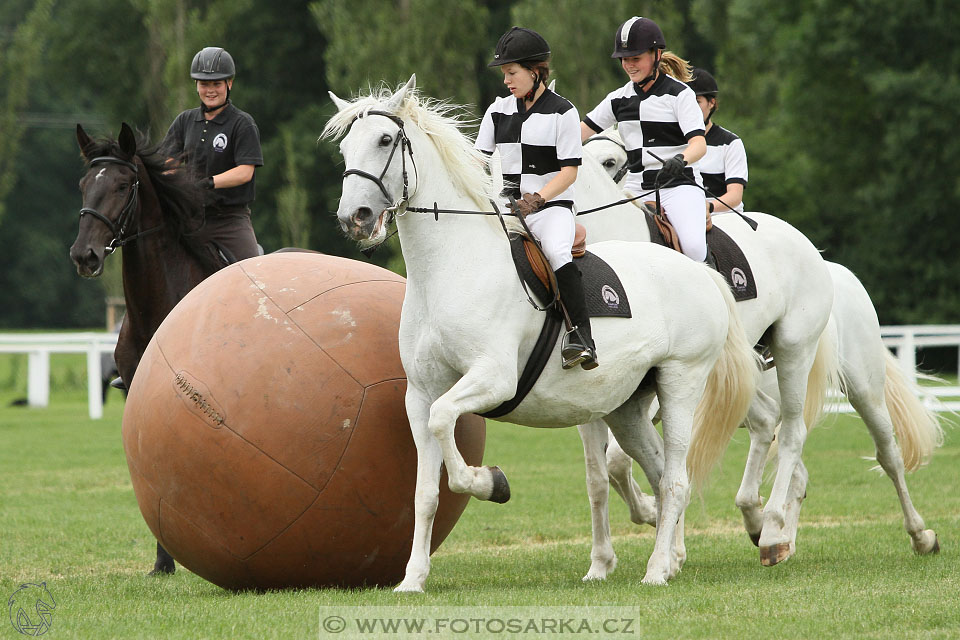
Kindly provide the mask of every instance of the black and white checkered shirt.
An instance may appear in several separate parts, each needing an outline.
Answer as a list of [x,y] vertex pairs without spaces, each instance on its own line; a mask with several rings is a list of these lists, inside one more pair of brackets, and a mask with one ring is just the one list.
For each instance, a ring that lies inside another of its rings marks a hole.
[[[584,122],[598,133],[616,124],[628,153],[628,163],[631,168],[625,187],[634,191],[654,189],[656,175],[663,164],[645,151],[651,151],[665,160],[683,151],[692,137],[704,135],[703,115],[697,103],[695,94],[688,86],[661,72],[648,92],[643,94],[632,81],[613,91],[584,118]],[[700,176],[695,165],[684,169],[684,174],[700,182]]]
[[[523,100],[511,96],[498,98],[488,108],[482,120],[475,144],[476,149],[491,155],[496,149],[500,152],[504,186],[503,194],[519,198],[521,194],[537,192],[555,177],[563,166],[578,166],[582,163],[579,118],[576,108],[566,99],[547,89],[528,111],[523,110]],[[549,203],[573,208],[575,186],[571,185]]]
[[748,167],[744,145],[737,135],[714,123],[706,135],[707,150],[705,155],[697,164],[701,174],[704,187],[715,197],[722,197],[727,189],[726,185],[732,183],[747,184],[748,176]]

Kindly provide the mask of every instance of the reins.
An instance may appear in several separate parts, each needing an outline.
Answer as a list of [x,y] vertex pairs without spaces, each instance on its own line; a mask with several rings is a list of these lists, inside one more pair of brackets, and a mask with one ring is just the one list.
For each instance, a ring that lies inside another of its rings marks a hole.
[[[116,164],[127,167],[134,172],[135,178],[127,199],[115,223],[95,209],[90,207],[82,207],[79,211],[80,219],[85,215],[92,216],[107,226],[113,236],[110,242],[105,248],[105,255],[110,255],[118,248],[135,241],[139,238],[163,228],[162,224],[145,231],[138,231],[132,235],[126,235],[127,227],[132,220],[139,203],[139,169],[137,165],[114,156],[99,156],[89,161],[91,168],[97,164]],[[139,217],[137,223],[139,227]]]

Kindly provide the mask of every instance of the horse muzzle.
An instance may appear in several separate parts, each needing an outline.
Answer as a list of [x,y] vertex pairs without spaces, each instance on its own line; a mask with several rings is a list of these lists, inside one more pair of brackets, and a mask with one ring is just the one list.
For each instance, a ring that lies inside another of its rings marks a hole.
[[95,278],[101,275],[104,265],[105,256],[104,251],[97,251],[92,246],[80,247],[75,243],[70,249],[70,256],[76,267],[78,275],[85,278]]
[[341,228],[348,237],[363,244],[376,239],[385,232],[386,220],[388,213],[385,209],[378,214],[368,207],[359,207],[345,218],[341,216],[340,221]]

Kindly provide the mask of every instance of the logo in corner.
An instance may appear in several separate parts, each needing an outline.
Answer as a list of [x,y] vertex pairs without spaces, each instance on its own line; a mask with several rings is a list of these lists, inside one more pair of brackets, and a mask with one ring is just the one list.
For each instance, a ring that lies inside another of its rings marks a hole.
[[601,296],[605,303],[612,308],[620,307],[620,301],[619,296],[615,290],[610,285],[604,284],[601,289]]
[[45,634],[50,628],[56,603],[45,582],[38,584],[27,583],[21,585],[19,589],[12,594],[8,601],[9,616],[12,626],[21,634],[31,636],[39,636]]
[[741,291],[745,290],[747,287],[747,278],[744,272],[740,268],[734,267],[730,273],[730,281],[734,289]]

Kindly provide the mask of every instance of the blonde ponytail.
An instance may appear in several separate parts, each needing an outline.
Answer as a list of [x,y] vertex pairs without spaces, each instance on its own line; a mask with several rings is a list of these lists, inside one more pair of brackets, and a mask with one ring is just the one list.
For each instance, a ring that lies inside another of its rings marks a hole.
[[665,50],[662,54],[660,65],[662,71],[679,81],[684,83],[689,82],[692,78],[692,67],[690,63],[672,52]]

